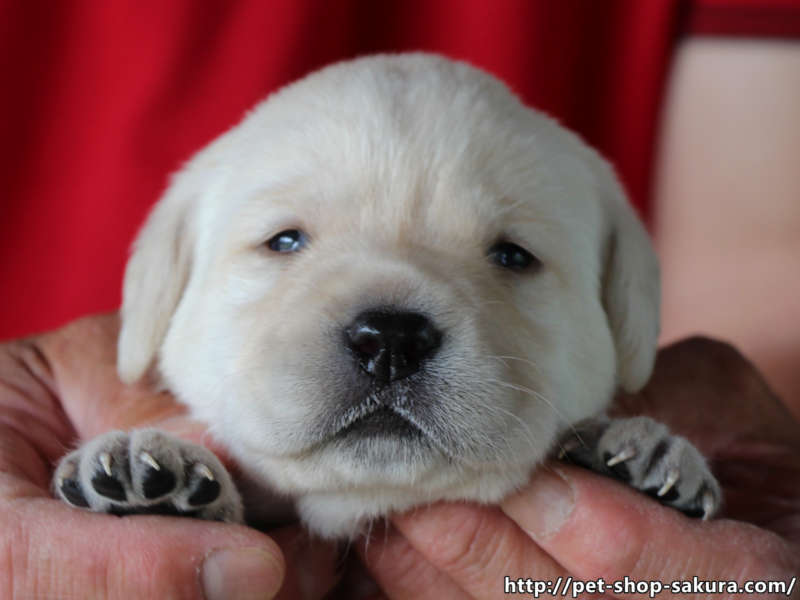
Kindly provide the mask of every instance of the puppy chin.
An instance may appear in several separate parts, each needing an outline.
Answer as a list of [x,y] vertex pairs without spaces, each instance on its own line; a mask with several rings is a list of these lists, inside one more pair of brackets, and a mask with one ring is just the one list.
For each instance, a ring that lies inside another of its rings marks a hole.
[[367,530],[370,522],[396,512],[439,501],[472,501],[489,504],[498,502],[505,496],[526,483],[532,469],[543,459],[552,439],[541,439],[541,448],[532,449],[527,441],[524,449],[518,452],[519,461],[484,462],[469,465],[444,453],[434,442],[421,435],[410,436],[346,435],[321,447],[299,455],[277,457],[254,451],[240,442],[231,445],[232,454],[242,466],[246,479],[260,483],[260,487],[281,491],[294,501],[296,510],[304,524],[315,534],[325,538],[353,538]]
[[[404,465],[395,463],[390,473],[373,469],[350,473],[361,481],[348,489],[308,492],[298,497],[295,505],[301,519],[312,532],[324,538],[337,539],[352,539],[365,532],[371,522],[393,513],[405,511],[415,506],[426,505],[439,501],[473,501],[486,504],[497,503],[504,497],[527,482],[534,464],[522,465],[507,465],[500,469],[471,470],[455,469],[441,460],[432,460],[426,465]],[[331,460],[341,468],[347,460]]]

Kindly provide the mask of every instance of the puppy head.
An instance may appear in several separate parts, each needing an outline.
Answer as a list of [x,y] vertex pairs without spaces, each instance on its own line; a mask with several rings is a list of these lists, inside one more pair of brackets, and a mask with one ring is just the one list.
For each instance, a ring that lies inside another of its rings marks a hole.
[[354,528],[362,517],[439,498],[467,498],[493,502],[522,482],[565,427],[604,409],[617,385],[634,391],[647,381],[654,357],[658,325],[658,277],[655,256],[610,167],[576,137],[545,116],[523,106],[499,81],[469,66],[428,55],[374,56],[328,67],[274,94],[247,116],[243,122],[196,155],[176,177],[140,233],[126,272],[118,366],[123,380],[135,381],[156,361],[167,384],[227,444],[250,474],[300,499],[301,510],[316,530],[333,536]]

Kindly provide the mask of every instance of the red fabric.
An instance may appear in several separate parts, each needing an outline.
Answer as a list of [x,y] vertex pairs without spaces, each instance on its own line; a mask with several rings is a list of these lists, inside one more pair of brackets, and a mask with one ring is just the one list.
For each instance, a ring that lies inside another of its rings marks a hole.
[[424,49],[467,60],[504,78],[526,101],[555,115],[605,153],[617,166],[637,206],[646,207],[653,142],[664,77],[682,13],[678,0],[620,0],[612,2],[509,0],[335,0],[257,0],[234,2],[207,0],[69,1],[0,0],[0,130],[0,339],[52,327],[87,312],[113,309],[119,304],[121,278],[128,247],[141,220],[164,187],[167,176],[197,149],[237,121],[246,109],[271,90],[325,63],[365,53]]
[[800,0],[696,0],[691,7],[687,25],[689,31],[696,34],[720,36],[743,36],[779,38],[783,37],[800,38]]

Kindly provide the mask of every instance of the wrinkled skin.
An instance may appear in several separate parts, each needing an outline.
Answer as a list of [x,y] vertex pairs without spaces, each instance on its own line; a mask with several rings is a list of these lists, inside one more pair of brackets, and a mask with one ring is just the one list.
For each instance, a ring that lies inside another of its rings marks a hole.
[[[497,508],[444,503],[395,517],[385,531],[379,526],[356,549],[388,598],[498,597],[504,576],[546,579],[568,574],[583,578],[683,579],[695,576],[708,579],[787,579],[800,571],[800,426],[773,395],[753,367],[729,346],[695,337],[660,351],[653,379],[641,393],[618,398],[618,414],[648,414],[689,438],[709,457],[725,491],[726,504],[721,519],[709,522],[690,520],[617,483],[571,466],[555,466],[568,480],[577,503],[563,526],[542,536],[532,515],[540,514],[544,476],[537,472],[529,486]],[[284,579],[280,597],[299,598],[301,589],[319,598],[338,581],[336,550],[334,546],[307,542],[296,526],[270,532],[273,541],[251,528],[174,518],[142,516],[123,519],[75,510],[51,498],[48,487],[54,461],[73,445],[109,429],[151,425],[209,445],[201,424],[190,420],[167,393],[154,394],[145,387],[123,387],[117,380],[114,364],[118,321],[115,315],[79,320],[56,332],[0,345],[0,561],[0,594],[4,597],[152,597],[201,598],[197,571],[208,550],[221,547],[258,546],[276,557],[276,572],[264,576],[276,586]]]

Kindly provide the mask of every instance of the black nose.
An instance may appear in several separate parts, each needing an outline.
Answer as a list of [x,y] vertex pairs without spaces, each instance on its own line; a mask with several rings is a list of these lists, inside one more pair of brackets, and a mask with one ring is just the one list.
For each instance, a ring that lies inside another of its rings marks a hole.
[[382,385],[404,378],[418,371],[423,360],[432,356],[440,346],[442,335],[434,326],[428,318],[418,313],[367,311],[359,315],[345,331],[346,342],[359,361],[361,368],[375,379],[376,383]]

